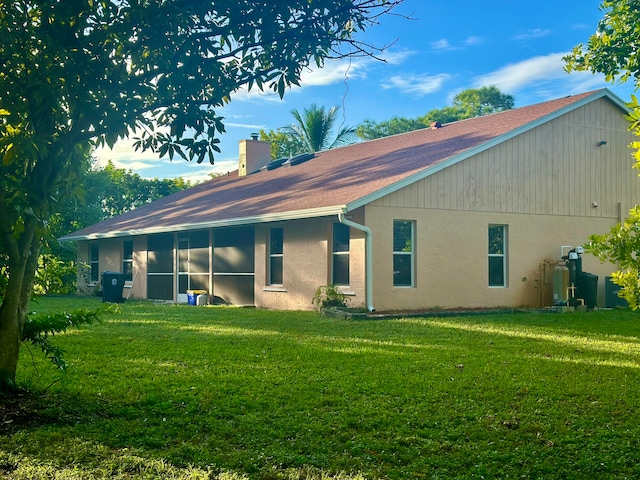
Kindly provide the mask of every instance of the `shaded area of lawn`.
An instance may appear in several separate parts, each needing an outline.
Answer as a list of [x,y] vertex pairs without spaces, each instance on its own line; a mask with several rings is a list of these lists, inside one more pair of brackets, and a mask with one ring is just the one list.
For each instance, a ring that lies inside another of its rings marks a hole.
[[[36,389],[51,385],[44,396],[32,397],[35,421],[5,425],[7,434],[0,436],[0,477],[32,479],[36,470],[66,472],[62,478],[103,478],[359,478],[632,478],[638,474],[640,435],[637,400],[640,392],[640,326],[637,315],[623,311],[557,315],[529,314],[450,318],[418,318],[353,322],[323,318],[312,312],[280,312],[226,308],[205,308],[128,302],[119,316],[105,316],[105,323],[66,334],[58,339],[74,367],[62,377],[25,350],[20,380]],[[33,308],[43,310],[69,304],[86,305],[86,300],[58,298],[42,300]]]

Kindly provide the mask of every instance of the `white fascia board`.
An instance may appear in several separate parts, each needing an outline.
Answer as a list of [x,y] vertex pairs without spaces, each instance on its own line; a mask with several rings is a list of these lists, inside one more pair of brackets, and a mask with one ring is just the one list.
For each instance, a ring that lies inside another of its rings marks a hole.
[[603,89],[583,99],[515,129],[484,143],[452,157],[438,164],[431,166],[404,179],[348,204],[346,211],[352,211],[397,191],[453,165],[509,140],[552,120],[605,96],[622,109],[628,112],[629,110],[624,101],[607,89]]
[[345,211],[345,205],[337,205],[312,209],[289,211],[270,214],[247,217],[230,218],[216,221],[148,228],[118,231],[113,231],[86,235],[70,236],[61,237],[58,241],[65,242],[93,240],[154,234],[159,233],[181,232],[201,229],[248,225],[255,224],[329,216],[334,216]]

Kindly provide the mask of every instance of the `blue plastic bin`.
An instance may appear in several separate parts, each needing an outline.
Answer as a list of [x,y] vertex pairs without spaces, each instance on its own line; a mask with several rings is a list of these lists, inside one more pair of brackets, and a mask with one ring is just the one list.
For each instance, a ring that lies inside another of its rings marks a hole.
[[197,304],[197,297],[200,295],[206,295],[208,291],[204,290],[187,290],[187,301],[188,305],[192,305],[196,306]]

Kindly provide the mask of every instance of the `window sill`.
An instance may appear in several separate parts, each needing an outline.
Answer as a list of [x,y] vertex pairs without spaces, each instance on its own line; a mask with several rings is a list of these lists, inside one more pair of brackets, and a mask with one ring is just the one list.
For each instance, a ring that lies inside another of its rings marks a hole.
[[355,296],[357,295],[356,292],[352,291],[344,290],[340,290],[340,292],[342,295],[349,296]]
[[262,290],[266,292],[287,292],[287,289],[283,287],[275,286],[266,286],[268,287],[264,287]]

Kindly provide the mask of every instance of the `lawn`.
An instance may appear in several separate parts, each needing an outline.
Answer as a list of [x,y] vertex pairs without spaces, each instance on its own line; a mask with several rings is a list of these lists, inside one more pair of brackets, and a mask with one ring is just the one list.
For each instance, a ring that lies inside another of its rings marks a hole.
[[[639,478],[640,472],[640,317],[626,310],[565,314],[526,313],[444,318],[415,318],[350,321],[324,318],[313,312],[288,312],[127,302],[119,314],[104,314],[103,323],[69,332],[56,339],[71,365],[66,373],[57,372],[35,351],[24,348],[19,381],[37,393],[21,399],[31,412],[27,419],[0,424],[0,478],[15,479],[154,479],[412,479],[488,478],[603,479]],[[37,311],[101,306],[98,299],[44,298],[32,306]]]

